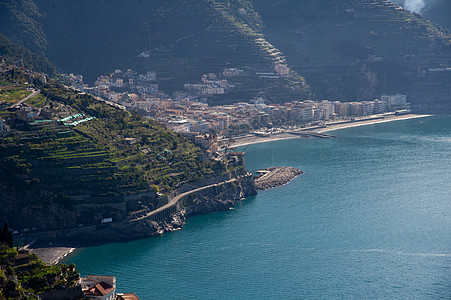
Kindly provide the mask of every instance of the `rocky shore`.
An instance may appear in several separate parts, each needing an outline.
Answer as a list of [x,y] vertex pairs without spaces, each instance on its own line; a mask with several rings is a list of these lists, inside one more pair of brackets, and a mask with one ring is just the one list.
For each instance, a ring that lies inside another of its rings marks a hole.
[[299,175],[303,173],[303,171],[299,169],[292,167],[274,167],[267,169],[268,172],[259,178],[255,180],[255,185],[257,190],[264,190],[276,187],[283,185],[287,183]]

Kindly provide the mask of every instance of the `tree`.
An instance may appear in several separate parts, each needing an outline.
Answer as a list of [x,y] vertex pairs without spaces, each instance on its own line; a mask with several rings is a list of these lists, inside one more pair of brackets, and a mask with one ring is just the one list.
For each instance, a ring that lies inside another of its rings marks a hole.
[[3,228],[2,230],[1,228],[0,239],[0,243],[6,244],[8,247],[12,248],[13,246],[13,237],[12,232],[8,229],[8,225],[7,222],[5,222]]

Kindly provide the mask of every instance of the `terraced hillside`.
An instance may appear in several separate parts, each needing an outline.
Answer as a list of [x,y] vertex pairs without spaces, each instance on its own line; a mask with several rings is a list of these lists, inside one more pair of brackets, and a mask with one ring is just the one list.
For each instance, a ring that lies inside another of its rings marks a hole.
[[[275,63],[284,61],[283,54],[275,47],[266,41],[261,31],[264,25],[262,20],[254,10],[251,0],[223,0],[133,1],[113,0],[106,5],[101,1],[66,1],[42,0],[24,1],[0,0],[5,8],[3,13],[19,25],[0,22],[8,36],[16,41],[26,39],[34,50],[43,49],[48,57],[58,66],[59,70],[66,73],[73,72],[81,74],[92,84],[99,75],[110,73],[117,68],[126,69],[131,67],[140,72],[152,70],[157,71],[157,82],[163,91],[171,93],[177,90],[182,90],[184,83],[198,81],[202,74],[220,72],[226,67],[236,67],[255,72],[274,72]],[[255,79],[244,80],[232,95],[213,99],[213,103],[233,102],[239,100],[248,100],[265,91],[273,102],[282,102],[292,99],[304,99],[310,96],[310,92],[303,78],[294,74],[293,78],[268,81]],[[20,27],[31,27],[26,32],[33,33],[28,36],[16,31]],[[29,19],[20,19],[16,11],[22,11]],[[137,57],[142,52],[148,53],[151,57]],[[43,32],[45,39],[34,39]],[[23,9],[30,6],[34,9]]]
[[[103,218],[124,219],[132,212],[144,209],[151,210],[159,206],[157,192],[168,193],[181,183],[227,172],[223,163],[200,159],[201,151],[190,142],[154,122],[126,112],[83,93],[78,93],[52,81],[43,85],[41,75],[7,67],[0,75],[0,118],[6,120],[10,130],[0,138],[0,202],[2,206],[0,219],[7,220],[11,227],[19,229],[35,227],[39,229],[72,227],[81,224],[99,223]],[[19,105],[17,100],[31,93],[28,88],[41,91]]]
[[5,34],[15,42],[26,46],[36,52],[44,52],[62,71],[82,74],[92,83],[98,75],[111,73],[116,68],[126,69],[132,67],[140,72],[156,71],[159,88],[168,93],[183,89],[183,84],[197,82],[203,73],[220,73],[225,67],[235,67],[254,72],[274,72],[275,63],[287,63],[291,70],[289,78],[270,79],[264,78],[241,78],[233,92],[208,99],[212,105],[249,99],[264,92],[270,102],[283,102],[305,98],[351,101],[371,100],[385,94],[403,93],[419,109],[433,111],[450,110],[449,97],[451,90],[451,37],[446,30],[417,14],[409,12],[387,0],[190,0],[165,1],[111,0],[106,6],[104,1],[12,0],[0,0],[0,25]]
[[438,74],[429,70],[451,68],[451,37],[446,31],[417,14],[413,14],[388,1],[380,0],[327,0],[279,1],[257,0],[253,3],[266,25],[264,31],[266,38],[284,52],[290,65],[299,73],[304,76],[318,98],[353,100],[377,98],[384,93],[400,93],[407,94],[410,102],[427,107],[439,109],[450,107],[449,96],[451,89],[451,73],[444,70]]

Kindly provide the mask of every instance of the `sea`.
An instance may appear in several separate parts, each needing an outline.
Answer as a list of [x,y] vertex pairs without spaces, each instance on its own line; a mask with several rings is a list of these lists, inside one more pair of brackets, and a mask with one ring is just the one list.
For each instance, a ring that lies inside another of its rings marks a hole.
[[83,276],[90,274],[113,275],[117,277],[118,292],[133,292],[143,299],[451,299],[451,115],[421,118],[356,127],[329,132],[337,137],[332,139],[293,139],[245,146],[237,150],[246,152],[246,167],[252,171],[273,166],[294,166],[306,172],[286,185],[259,193],[240,202],[232,210],[189,218],[184,229],[157,237],[79,249],[64,259],[66,263],[75,263]]

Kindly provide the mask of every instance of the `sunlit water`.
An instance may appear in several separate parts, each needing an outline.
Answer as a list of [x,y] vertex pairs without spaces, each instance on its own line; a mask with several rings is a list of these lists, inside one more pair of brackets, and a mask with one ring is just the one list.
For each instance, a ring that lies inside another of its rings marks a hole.
[[82,275],[93,274],[113,275],[117,277],[118,290],[134,292],[142,299],[334,299],[338,298],[375,299],[450,299],[451,293],[451,116],[439,116],[358,127],[332,132],[337,139],[298,139],[259,144],[241,148],[246,152],[247,167],[253,171],[268,166],[295,166],[306,172],[287,185],[267,191],[262,191],[235,206],[234,210],[189,218],[184,229],[160,237],[80,249],[67,258],[65,262],[75,262]]

